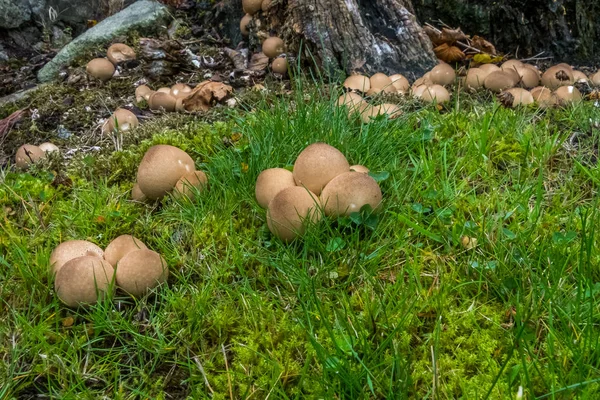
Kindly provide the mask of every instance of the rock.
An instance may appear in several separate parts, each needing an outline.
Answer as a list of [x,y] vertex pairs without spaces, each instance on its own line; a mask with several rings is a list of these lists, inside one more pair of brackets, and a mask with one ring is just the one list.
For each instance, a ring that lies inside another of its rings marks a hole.
[[168,8],[158,2],[149,0],[141,0],[112,16],[107,18],[72,41],[67,45],[46,65],[38,72],[38,80],[41,82],[46,82],[56,78],[61,68],[68,64],[91,48],[95,46],[107,43],[112,39],[131,30],[151,30],[162,24],[169,16]]
[[71,35],[67,33],[61,29],[57,26],[53,26],[52,29],[52,39],[51,37],[53,49],[54,48],[59,49],[63,47],[71,41],[72,39]]
[[28,0],[15,1],[13,0],[0,0],[0,28],[9,29],[16,28],[25,22],[30,20],[32,15],[32,11]]

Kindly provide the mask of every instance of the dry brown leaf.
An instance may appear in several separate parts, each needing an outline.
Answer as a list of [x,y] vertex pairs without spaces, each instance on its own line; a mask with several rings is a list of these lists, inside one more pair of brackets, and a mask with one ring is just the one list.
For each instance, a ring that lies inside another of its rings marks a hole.
[[251,56],[250,62],[248,66],[248,69],[252,71],[261,71],[266,70],[269,64],[269,59],[264,53],[260,52],[261,53],[256,53]]
[[225,100],[233,92],[233,88],[220,82],[204,81],[196,86],[190,94],[182,101],[184,109],[189,112],[200,111],[207,111],[216,103]]
[[438,46],[443,43],[441,40],[441,32],[434,28],[428,25],[427,24],[424,28],[425,33],[426,33],[432,42],[435,46]]
[[488,41],[483,38],[479,36],[474,36],[471,41],[471,46],[484,52],[492,55],[496,55],[496,51],[495,46]]
[[448,63],[456,62],[465,59],[465,55],[458,47],[454,46],[450,46],[445,43],[433,49],[437,57],[438,58]]
[[455,29],[443,28],[440,37],[440,42],[445,43],[451,44],[457,41],[465,41],[470,38],[465,34],[464,34],[460,28]]

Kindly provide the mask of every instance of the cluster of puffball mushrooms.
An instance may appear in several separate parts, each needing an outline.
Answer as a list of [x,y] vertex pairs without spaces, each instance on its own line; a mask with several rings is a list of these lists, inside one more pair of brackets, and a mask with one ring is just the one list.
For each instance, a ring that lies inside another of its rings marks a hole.
[[196,170],[194,160],[184,151],[176,147],[168,145],[156,145],[149,148],[145,154],[138,168],[137,181],[132,190],[132,199],[141,202],[159,200],[171,192],[176,199],[187,197],[191,200],[195,198],[195,193],[204,190],[208,183],[208,179],[204,171]]
[[44,142],[38,146],[29,144],[25,144],[19,147],[16,153],[15,158],[15,163],[18,169],[27,169],[31,165],[46,157],[46,154],[59,151],[58,147],[52,143],[48,142]]
[[257,178],[255,190],[256,200],[261,207],[267,209],[267,223],[270,231],[284,242],[289,242],[304,234],[308,224],[318,222],[324,215],[333,217],[346,216],[359,211],[367,204],[375,211],[382,201],[382,193],[378,184],[369,174],[369,169],[361,165],[350,166],[345,156],[336,148],[324,143],[314,143],[305,148],[299,155],[293,166],[293,172],[283,168],[273,168],[262,171]]
[[[478,67],[470,68],[465,75],[458,78],[462,87],[469,91],[475,91],[485,89],[499,94],[499,99],[508,107],[533,104],[543,108],[567,104],[582,100],[582,94],[574,85],[578,83],[586,83],[592,86],[600,86],[600,71],[588,77],[583,72],[573,69],[570,65],[563,63],[552,66],[542,73],[537,67],[517,60],[508,60],[499,66],[492,64],[484,64]],[[362,96],[372,97],[382,93],[394,93],[413,96],[427,103],[444,103],[450,101],[450,93],[447,88],[455,84],[457,77],[455,69],[448,64],[442,62],[412,84],[403,76],[399,74],[388,76],[382,73],[378,73],[370,77],[359,75],[348,76],[343,85],[347,92],[338,99],[338,106],[347,106],[349,113],[359,113],[364,122],[369,122],[371,118],[384,113],[393,118],[399,114],[399,108],[394,104],[370,105]]]
[[[265,56],[273,60],[271,64],[271,70],[276,73],[284,75],[288,72],[288,60],[284,57],[279,57],[285,52],[285,46],[283,40],[277,36],[272,36],[263,41],[262,46],[262,51]],[[243,36],[249,36],[248,25],[253,20],[253,15],[260,11],[266,12],[271,6],[272,0],[243,0],[242,3],[243,11],[246,13],[240,22],[240,30]]]
[[129,294],[136,297],[142,296],[150,290],[167,281],[169,270],[163,257],[158,253],[147,248],[145,244],[135,237],[128,235],[122,235],[112,240],[104,251],[92,242],[81,240],[70,240],[62,243],[55,248],[51,254],[49,262],[52,273],[55,277],[55,291],[60,300],[69,307],[74,307],[93,304],[107,296],[112,294],[116,285]]

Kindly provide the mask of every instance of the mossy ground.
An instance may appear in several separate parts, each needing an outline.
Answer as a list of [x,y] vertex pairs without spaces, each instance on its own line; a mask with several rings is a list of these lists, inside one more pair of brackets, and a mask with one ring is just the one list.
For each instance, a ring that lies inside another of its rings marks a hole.
[[[4,169],[0,189],[0,398],[29,398],[41,393],[54,398],[316,398],[437,398],[441,399],[516,398],[521,386],[524,398],[598,398],[600,394],[600,278],[598,245],[597,150],[600,114],[593,102],[543,113],[534,109],[511,110],[461,94],[444,110],[404,103],[405,114],[395,120],[380,119],[366,126],[334,106],[339,93],[297,81],[293,92],[240,98],[240,107],[197,116],[169,115],[146,122],[116,149],[111,140],[94,132],[96,113],[64,123],[75,135],[59,142],[66,149],[100,145],[100,151],[78,152],[71,158],[51,160],[27,172]],[[326,141],[346,154],[351,164],[366,164],[380,179],[385,201],[377,218],[326,220],[311,228],[303,240],[287,245],[272,237],[254,197],[254,181],[263,168],[291,166],[301,149],[314,141]],[[88,239],[103,247],[119,234],[133,234],[166,258],[171,272],[168,284],[139,300],[122,294],[86,309],[67,309],[55,297],[47,260],[52,249],[64,239]],[[210,188],[194,201],[167,198],[160,206],[131,203],[129,194],[139,162],[148,146],[161,143],[176,145],[187,151],[209,176]],[[28,103],[45,117],[22,125],[7,140],[56,140],[56,128],[66,111],[105,104],[107,113],[121,104],[97,93],[90,97],[65,85],[47,87]],[[460,240],[465,236],[478,239],[476,248],[466,249]],[[65,96],[75,96],[71,105],[60,105]],[[46,115],[56,119],[46,127]]]

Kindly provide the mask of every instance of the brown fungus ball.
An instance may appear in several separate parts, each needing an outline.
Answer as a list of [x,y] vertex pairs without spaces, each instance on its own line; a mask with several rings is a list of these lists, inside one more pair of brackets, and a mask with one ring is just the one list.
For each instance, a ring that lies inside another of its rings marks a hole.
[[497,72],[492,72],[485,78],[484,82],[484,86],[489,90],[496,92],[500,92],[506,89],[513,87],[516,83],[513,76],[509,74],[504,71],[495,71]]
[[433,84],[435,84],[443,86],[452,84],[456,80],[456,75],[455,70],[450,65],[443,63],[445,64],[439,64],[432,69],[429,74],[429,78]]
[[292,171],[281,168],[271,168],[263,171],[258,175],[255,187],[255,196],[259,206],[266,209],[273,198],[281,191],[287,188],[296,186]]
[[167,281],[169,271],[165,260],[160,254],[148,249],[137,249],[129,252],[122,257],[119,262],[116,271],[116,281],[118,286],[131,295],[138,297],[143,295],[152,289]]
[[555,96],[558,98],[560,103],[564,105],[564,104],[568,104],[578,102],[582,100],[582,96],[580,91],[576,87],[572,86],[562,86],[554,91]]
[[135,91],[136,103],[140,103],[145,100],[146,102],[148,101],[150,97],[154,92],[151,88],[146,85],[141,85],[137,87]]
[[242,0],[242,5],[243,11],[247,14],[252,15],[261,10],[263,0]]
[[177,83],[170,88],[170,92],[171,96],[175,97],[176,99],[182,97],[186,97],[192,92],[192,88],[186,84],[181,83]]
[[161,199],[163,197],[173,189],[181,177],[187,173],[195,171],[195,164],[192,158],[184,151],[176,147],[168,145],[154,145],[145,154],[138,168],[137,177],[137,182],[141,191],[148,199],[153,200]]
[[19,147],[15,155],[15,163],[18,168],[23,169],[27,169],[31,165],[37,162],[46,156],[45,152],[37,146],[29,144],[25,144]]
[[86,69],[87,74],[92,77],[100,80],[104,82],[110,80],[115,72],[115,67],[108,59],[102,58],[97,58],[92,60],[87,64]]
[[145,202],[148,200],[144,193],[141,190],[138,184],[136,182],[133,187],[131,192],[131,196],[133,201],[141,202]]
[[61,150],[56,145],[50,142],[44,142],[38,146],[40,150],[41,150],[45,153],[49,153],[58,152]]
[[600,86],[600,70],[594,74],[590,77],[591,82],[596,86]]
[[309,223],[315,223],[319,221],[321,217],[321,213],[318,201],[318,196],[302,187],[294,186],[285,189],[279,192],[268,205],[267,216],[267,222],[269,230],[282,241],[288,242],[304,234]]
[[488,63],[490,64],[483,64],[478,67],[480,69],[488,73],[489,74],[493,72],[501,71],[502,69],[496,65],[494,64]]
[[173,192],[173,196],[177,199],[186,197],[191,200],[194,200],[196,192],[202,192],[206,187],[208,183],[208,177],[203,171],[197,170],[192,172],[191,172],[184,175],[178,180],[176,184]]
[[538,86],[540,82],[540,76],[537,71],[532,68],[528,66],[524,65],[524,66],[515,68],[520,78],[521,85],[525,88],[532,88]]
[[63,266],[68,261],[75,258],[85,256],[93,256],[103,258],[104,254],[103,250],[98,246],[88,241],[82,240],[69,240],[58,245],[52,252],[50,256],[49,263],[53,273],[57,273]]
[[347,216],[354,212],[359,212],[362,207],[368,204],[374,210],[378,207],[382,200],[382,194],[378,184],[372,177],[367,174],[350,171],[340,175],[329,182],[322,192],[320,199],[326,215],[335,217],[342,216]]
[[367,106],[367,102],[358,94],[354,92],[348,92],[339,97],[337,103],[338,106],[346,106],[348,110],[349,115],[356,112],[360,112]]
[[147,249],[146,245],[138,239],[130,235],[120,235],[109,243],[104,252],[104,258],[108,263],[114,267],[117,267],[119,261],[127,254],[132,251],[142,249]]
[[355,172],[368,174],[370,170],[366,167],[362,165],[358,165],[358,164],[350,167],[350,171],[354,171]]
[[448,102],[450,100],[450,96],[448,90],[444,88],[444,87],[440,85],[435,84],[426,88],[423,92],[420,99],[428,103],[435,103],[440,104]]
[[392,81],[393,86],[396,88],[397,92],[403,94],[407,93],[410,89],[410,84],[407,78],[400,74],[394,74],[396,75],[391,75],[390,78]]
[[553,107],[557,105],[559,101],[555,94],[548,88],[544,87],[545,86],[541,86],[535,88],[530,91],[534,100],[538,107],[543,109]]
[[380,89],[384,91],[389,93],[396,92],[396,90],[390,77],[385,74],[381,73],[377,73],[370,77],[370,85],[371,89]]
[[525,89],[521,88],[511,88],[502,92],[499,96],[502,102],[508,107],[514,107],[528,105],[534,103],[534,99],[530,92]]
[[107,119],[102,128],[102,132],[105,134],[110,134],[116,132],[123,133],[131,130],[135,128],[139,125],[139,121],[135,114],[130,111],[125,109],[119,108]]
[[135,60],[136,58],[136,54],[134,50],[130,47],[121,43],[117,43],[110,46],[107,50],[107,57],[109,61],[115,65],[126,61]]
[[282,57],[278,58],[277,58],[271,63],[271,68],[274,73],[282,74],[283,75],[287,74],[288,70],[288,62],[286,58]]
[[94,304],[108,294],[112,294],[114,287],[111,285],[113,281],[115,272],[113,267],[106,261],[98,257],[92,256],[82,256],[68,260],[57,273],[54,284],[56,293],[61,301],[66,305],[70,307],[84,306]]
[[299,155],[294,165],[293,174],[295,181],[298,186],[303,186],[315,194],[319,195],[324,186],[332,179],[336,176],[349,170],[349,164],[345,156],[339,150],[334,147],[324,143],[314,143],[305,148]]
[[245,14],[243,18],[240,21],[240,30],[243,36],[248,36],[250,32],[249,33],[248,26],[249,24],[252,20],[252,16],[249,14]]
[[484,86],[484,81],[489,73],[482,69],[478,68],[472,68],[468,70],[466,77],[465,86],[469,89],[474,90],[478,90]]
[[272,58],[276,58],[284,52],[284,44],[283,40],[278,37],[269,37],[263,42],[262,47],[262,51],[267,57]]
[[371,88],[370,80],[368,77],[361,75],[352,75],[347,77],[343,85],[346,89],[359,91],[365,93]]
[[149,99],[148,103],[151,110],[163,110],[167,112],[172,112],[176,111],[176,107],[177,99],[170,94],[170,88],[166,88],[169,90],[169,93],[162,91],[158,91],[152,94]]
[[542,76],[541,80],[543,86],[547,87],[552,90],[555,90],[562,86],[568,86],[573,84],[574,80],[573,73],[571,68],[560,64],[549,68]]

